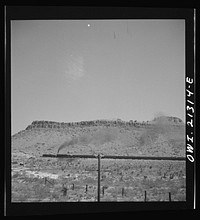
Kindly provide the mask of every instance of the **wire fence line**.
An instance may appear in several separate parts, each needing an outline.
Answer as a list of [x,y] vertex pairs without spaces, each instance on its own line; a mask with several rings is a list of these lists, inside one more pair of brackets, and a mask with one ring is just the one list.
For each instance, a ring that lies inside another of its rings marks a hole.
[[[139,194],[140,199],[136,198],[135,192],[136,191],[133,186],[127,187],[113,187],[104,186],[104,185],[100,187],[99,194],[100,198],[105,202],[104,197],[106,199],[107,196],[110,196],[111,193],[115,194],[114,198],[118,198],[121,202],[123,199],[125,200],[129,198],[133,198],[132,202],[133,202],[135,197],[137,201],[142,201],[146,202],[155,201],[155,197],[156,197],[152,191],[153,190],[146,190],[139,192],[140,196]],[[94,195],[97,188],[92,185],[86,184],[81,186],[77,184],[77,185],[73,183],[69,184],[62,184],[62,189],[61,187],[60,194],[64,197],[70,196],[69,197],[75,193],[78,197],[86,195],[90,195],[94,197],[96,202],[101,200],[99,199],[98,201],[98,196]],[[159,192],[159,189],[157,192],[157,196],[160,197],[156,200],[166,201],[170,201],[169,202],[173,201],[172,199],[173,193],[169,191],[165,192]],[[50,184],[51,187],[55,186],[54,185],[54,181],[50,180],[46,177],[44,179],[45,186],[46,185]],[[111,190],[113,188],[112,192]]]
[[[101,200],[103,201],[107,201],[103,199],[110,196],[111,196],[112,192],[115,196],[114,197],[119,199],[119,201],[126,201],[126,198],[128,198],[132,197],[134,202],[134,200],[138,201],[138,197],[140,198],[139,201],[143,201],[145,202],[152,201],[151,191],[149,190],[144,190],[142,193],[141,191],[139,196],[134,196],[134,187],[115,187],[115,189],[112,189],[112,187],[101,186],[101,159],[122,159],[143,160],[162,160],[185,161],[186,157],[166,157],[134,156],[123,156],[103,155],[99,154],[95,155],[75,155],[59,154],[55,155],[49,154],[44,154],[43,157],[58,158],[94,158],[98,159],[98,167],[96,171],[98,172],[98,177],[97,186],[95,187],[91,185],[86,184],[86,185],[81,187],[82,189],[82,194],[88,195],[95,194],[95,190],[96,190],[95,201],[100,202]],[[70,196],[70,194],[74,194],[71,192],[76,191],[77,186],[73,182],[71,185],[67,185],[63,184],[61,191],[63,197]],[[171,202],[172,200],[172,195],[173,193],[169,191],[168,193],[168,191],[164,193],[163,192],[161,193],[165,196],[161,197],[159,192],[159,196],[158,200]],[[44,180],[45,181],[45,185],[48,184],[53,185],[49,179],[46,176]],[[81,196],[79,191],[79,197]],[[167,198],[166,196],[167,193]]]

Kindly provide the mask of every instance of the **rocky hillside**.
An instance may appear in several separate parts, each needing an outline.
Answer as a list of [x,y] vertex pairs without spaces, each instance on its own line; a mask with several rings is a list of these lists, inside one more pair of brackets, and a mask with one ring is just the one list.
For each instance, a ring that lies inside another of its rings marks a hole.
[[30,125],[25,129],[27,130],[35,128],[48,128],[65,129],[69,127],[79,127],[98,126],[116,126],[120,127],[124,126],[129,127],[149,127],[153,124],[158,121],[162,121],[166,123],[167,122],[174,126],[178,126],[183,125],[183,124],[182,120],[176,117],[170,117],[163,116],[155,118],[154,119],[153,121],[148,121],[138,122],[137,120],[133,121],[134,120],[126,121],[122,121],[121,119],[113,120],[96,120],[90,121],[72,122],[65,123],[65,122],[44,121],[33,121],[31,125]]
[[43,154],[50,153],[54,154],[58,153],[77,154],[94,154],[101,153],[105,155],[137,155],[160,156],[185,156],[185,138],[184,123],[179,119],[175,117],[166,117],[162,116],[151,121],[143,122],[132,121],[126,122],[119,119],[115,120],[103,120],[62,123],[49,121],[34,121],[24,130],[12,136],[12,153],[19,154],[22,156],[40,156]]

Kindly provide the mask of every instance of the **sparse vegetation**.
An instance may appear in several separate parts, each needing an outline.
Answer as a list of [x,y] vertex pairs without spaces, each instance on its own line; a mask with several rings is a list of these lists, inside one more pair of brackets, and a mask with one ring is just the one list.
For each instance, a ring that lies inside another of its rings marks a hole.
[[[124,188],[124,196],[123,194],[124,201],[143,201],[144,197],[143,194],[145,190],[147,191],[149,200],[156,200],[157,201],[166,200],[166,194],[170,191],[174,198],[179,199],[183,199],[177,201],[183,201],[184,199],[185,190],[185,166],[184,162],[173,162],[167,161],[163,162],[155,161],[138,161],[114,160],[102,160],[101,181],[101,187],[105,186],[103,195],[101,192],[102,201],[115,201],[119,199],[122,200],[122,188]],[[71,167],[66,160],[67,168],[63,171],[61,170],[62,165],[59,161],[60,169],[56,173],[60,174],[58,178],[54,179],[47,177],[47,181],[45,183],[45,178],[37,178],[33,176],[29,176],[24,172],[20,174],[12,176],[13,187],[12,188],[12,197],[13,201],[63,201],[74,201],[81,200],[85,198],[94,201],[97,195],[97,163],[95,159],[80,159],[75,161]],[[175,171],[173,170],[177,170],[172,179],[169,175]],[[49,172],[53,172],[54,168],[51,165],[51,171],[49,166],[45,168],[49,168]],[[93,170],[86,170],[89,169],[93,168]],[[87,193],[86,190],[86,184],[87,186]]]
[[[185,149],[184,145],[185,141],[183,125],[176,126],[159,119],[148,123],[148,127],[144,121],[141,126],[137,121],[132,121],[125,123],[120,120],[113,122],[113,127],[105,121],[93,123],[83,122],[79,124],[73,124],[68,127],[62,123],[62,129],[58,125],[53,127],[53,122],[35,122],[24,131],[20,132],[12,137],[12,201],[15,202],[51,202],[68,201],[72,202],[83,201],[97,201],[97,159],[78,159],[72,158],[62,159],[41,157],[42,154],[47,153],[56,154],[60,145],[62,153],[73,154],[96,154],[100,153],[106,155],[137,155],[160,156],[184,156]],[[144,201],[144,191],[146,191],[147,201],[169,201],[169,191],[171,194],[171,199],[175,201],[185,201],[186,187],[185,174],[185,162],[179,161],[148,161],[105,159],[101,159],[101,188],[101,201]]]

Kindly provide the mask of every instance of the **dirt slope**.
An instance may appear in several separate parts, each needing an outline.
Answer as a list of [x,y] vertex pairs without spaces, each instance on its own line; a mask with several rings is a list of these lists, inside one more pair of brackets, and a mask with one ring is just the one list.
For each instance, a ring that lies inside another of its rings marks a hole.
[[[40,157],[44,154],[57,154],[58,152],[62,154],[90,154],[118,155],[177,156],[185,156],[185,138],[184,125],[175,118],[168,119],[159,118],[151,122],[146,123],[115,121],[99,121],[72,123],[62,123],[42,121],[35,121],[24,130],[12,136],[12,144],[11,148],[12,152],[12,202],[33,202],[97,201],[97,159],[63,158],[50,158]],[[168,193],[171,193],[173,201],[185,201],[186,197],[185,165],[185,161],[157,161],[113,159],[101,159],[101,185],[105,191],[101,196],[101,201],[144,201],[144,189],[147,193],[147,201],[169,201]],[[124,195],[122,195],[122,187],[124,190]]]
[[12,137],[12,153],[18,153],[36,156],[49,153],[56,154],[60,147],[60,153],[77,154],[94,154],[101,153],[105,155],[137,155],[160,156],[185,156],[185,138],[184,125],[180,124],[175,126],[171,123],[161,121],[161,122],[155,120],[148,126],[143,124],[139,125],[121,124],[123,125],[109,124],[104,124],[94,125],[90,124],[82,126],[78,125],[61,128],[55,127],[51,128],[42,126],[40,120],[36,124],[33,121],[34,127],[28,126],[28,129],[21,131],[13,136]]

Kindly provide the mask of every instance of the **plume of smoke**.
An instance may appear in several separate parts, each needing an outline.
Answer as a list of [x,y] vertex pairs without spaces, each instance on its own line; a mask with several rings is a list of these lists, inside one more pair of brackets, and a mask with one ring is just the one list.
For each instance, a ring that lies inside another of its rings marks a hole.
[[78,143],[78,139],[77,138],[73,138],[70,140],[66,141],[62,144],[60,146],[58,149],[57,153],[58,155],[59,151],[65,148],[70,145],[74,145]]
[[90,143],[96,145],[102,145],[106,143],[111,142],[115,140],[119,134],[119,130],[118,129],[110,128],[104,128],[99,130],[93,134],[90,140]]
[[170,131],[171,127],[171,125],[167,118],[163,113],[159,112],[160,113],[155,114],[154,122],[151,128],[145,129],[141,136],[139,140],[141,145],[145,145],[152,144],[154,142],[155,142],[159,135],[163,135]]
[[106,143],[111,142],[117,139],[117,138],[120,134],[119,130],[116,128],[102,128],[93,133],[85,134],[82,135],[78,137],[73,138],[67,141],[66,140],[63,144],[62,143],[58,149],[57,153],[61,152],[60,151],[68,146],[77,144],[81,145],[85,145],[92,144],[98,146],[102,145]]
[[163,112],[159,111],[161,112],[156,112],[154,115],[154,119],[157,118],[163,117],[166,116]]
[[163,113],[159,113],[159,114],[156,119],[155,121],[155,125],[154,130],[155,128],[156,132],[163,134],[164,134],[170,130],[171,124],[167,117]]

